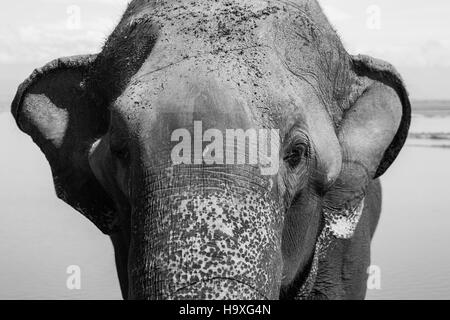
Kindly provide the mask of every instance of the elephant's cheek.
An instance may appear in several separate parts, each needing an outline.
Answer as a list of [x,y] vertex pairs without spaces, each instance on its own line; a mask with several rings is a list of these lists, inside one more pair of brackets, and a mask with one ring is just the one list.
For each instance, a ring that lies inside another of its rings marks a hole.
[[282,268],[281,246],[282,214],[263,192],[239,192],[227,190],[202,189],[200,193],[193,188],[193,192],[187,191],[175,196],[153,197],[141,211],[136,213],[132,243],[130,265],[131,296],[140,299],[244,299],[278,298]]

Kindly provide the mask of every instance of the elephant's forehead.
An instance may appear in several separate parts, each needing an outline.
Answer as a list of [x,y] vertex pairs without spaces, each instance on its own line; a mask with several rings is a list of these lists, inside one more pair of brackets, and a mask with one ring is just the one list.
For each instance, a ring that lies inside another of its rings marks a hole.
[[[126,112],[137,121],[143,120],[142,114],[150,111],[153,116],[156,108],[169,105],[160,101],[168,96],[171,103],[185,93],[190,94],[190,90],[180,90],[180,85],[186,82],[193,83],[197,82],[212,83],[201,79],[214,78],[219,88],[227,89],[228,96],[239,99],[259,125],[267,127],[280,127],[283,122],[282,110],[292,110],[288,106],[294,106],[298,113],[314,119],[304,121],[317,122],[317,118],[311,115],[319,114],[321,119],[328,117],[322,113],[328,113],[332,122],[339,123],[343,111],[349,107],[348,94],[354,80],[350,72],[349,57],[342,47],[337,36],[322,21],[323,15],[315,14],[317,8],[308,1],[300,1],[294,6],[282,1],[199,1],[191,2],[169,1],[153,2],[148,6],[136,2],[132,4],[112,39],[123,39],[119,30],[129,28],[135,31],[125,34],[129,41],[143,42],[147,39],[141,35],[150,29],[148,24],[157,25],[157,40],[140,66],[131,72],[116,108]],[[329,79],[342,79],[337,88]],[[126,56],[127,61],[140,60]],[[189,96],[182,101],[191,101],[193,96]],[[331,38],[334,46],[327,47]],[[223,110],[235,110],[224,106]],[[183,102],[181,108],[187,107]],[[123,75],[115,77],[123,79]],[[136,113],[137,106],[140,113]]]
[[125,18],[134,17],[141,15],[151,15],[165,19],[170,19],[176,17],[182,17],[186,18],[195,17],[199,14],[204,17],[209,13],[225,15],[230,12],[241,15],[245,13],[245,10],[260,10],[265,8],[269,5],[284,5],[289,4],[290,7],[307,3],[310,0],[299,0],[289,1],[277,0],[273,1],[259,0],[197,0],[193,1],[179,0],[149,0],[145,1],[139,0],[134,0],[128,8],[124,16]]
[[171,53],[177,47],[183,47],[185,55],[194,51],[221,51],[236,48],[236,46],[269,45],[273,42],[271,30],[274,24],[285,19],[288,15],[298,16],[311,15],[310,8],[310,1],[299,1],[295,3],[288,1],[239,0],[217,1],[207,0],[203,1],[174,1],[136,1],[131,4],[119,25],[119,29],[133,28],[141,21],[151,21],[160,28],[159,42],[165,44],[165,48],[172,48]]
[[[242,93],[248,92],[249,101],[266,108],[268,104],[261,100],[274,92],[283,92],[285,102],[292,99],[287,87],[293,83],[294,91],[301,95],[299,79],[313,87],[317,95],[330,106],[328,112],[340,114],[334,106],[334,100],[345,109],[348,103],[339,98],[347,95],[344,89],[350,87],[346,52],[327,46],[329,36],[339,43],[339,40],[327,23],[323,23],[324,15],[316,14],[317,4],[312,1],[287,2],[283,1],[231,1],[133,1],[112,37],[108,41],[105,48],[115,48],[114,42],[119,40],[118,46],[127,46],[123,41],[142,43],[149,40],[142,34],[156,29],[157,39],[139,67],[133,69],[128,74],[133,75],[128,83],[134,89],[127,92],[131,95],[141,90],[133,85],[146,88],[151,85],[152,96],[156,97],[159,91],[164,90],[164,75],[174,75],[176,66],[186,62],[187,68],[177,76],[197,75],[200,69],[209,69],[204,72],[217,71],[224,80],[235,82]],[[333,78],[332,74],[336,74],[335,78],[344,79],[343,90],[334,91],[329,79]],[[134,61],[142,61],[133,57],[119,57],[116,49],[111,50],[117,57],[105,61],[127,60],[132,66]],[[135,51],[125,53],[138,56],[142,51],[138,45]],[[271,74],[285,79],[272,79]],[[313,44],[318,41],[325,43],[319,46]],[[323,66],[331,66],[325,72]],[[330,51],[334,54],[319,54]],[[332,61],[324,62],[329,56]],[[292,81],[286,77],[297,78]],[[155,27],[149,29],[149,23]],[[122,75],[115,78],[124,79]]]

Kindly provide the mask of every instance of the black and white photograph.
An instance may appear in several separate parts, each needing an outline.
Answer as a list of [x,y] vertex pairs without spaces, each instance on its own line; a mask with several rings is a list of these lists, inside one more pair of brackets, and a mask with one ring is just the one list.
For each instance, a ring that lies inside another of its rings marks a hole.
[[[0,300],[212,300],[227,301],[223,308],[183,302],[172,309],[179,316],[271,315],[271,300],[333,300],[450,300],[450,2],[445,0],[71,0],[16,0],[2,2],[0,12],[0,265]],[[260,301],[244,304],[230,304],[236,300]]]

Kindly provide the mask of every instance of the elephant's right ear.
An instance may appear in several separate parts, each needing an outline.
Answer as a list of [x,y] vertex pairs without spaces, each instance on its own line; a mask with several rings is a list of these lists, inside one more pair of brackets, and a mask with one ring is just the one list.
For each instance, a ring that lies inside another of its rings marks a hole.
[[114,205],[110,198],[98,182],[90,168],[88,160],[88,154],[92,144],[99,136],[105,132],[108,124],[107,110],[93,103],[83,84],[90,66],[96,59],[96,55],[89,55],[57,59],[34,71],[29,78],[20,85],[11,107],[12,114],[21,130],[28,134],[39,147],[45,155],[50,164],[57,196],[88,218],[104,233],[109,234],[114,233],[115,223]]
[[390,167],[403,147],[407,137],[411,118],[411,110],[409,98],[402,80],[393,66],[386,62],[366,56],[353,56],[353,69],[363,85],[355,91],[355,95],[351,106],[345,113],[338,131],[338,137],[342,150],[342,167],[338,178],[327,194],[326,201],[329,211],[336,212],[344,212],[343,208],[357,208],[364,197],[370,181],[379,177]]
[[[411,120],[411,104],[402,78],[393,66],[387,62],[364,55],[353,56],[353,64],[354,70],[358,76],[365,77],[373,80],[378,86],[378,88],[369,88],[359,99],[347,115],[347,127],[353,127],[353,131],[361,134],[360,140],[367,145],[372,150],[365,155],[371,157],[368,162],[372,162],[373,168],[377,167],[371,178],[377,178],[384,174],[395,160],[405,143],[407,138]],[[383,138],[389,137],[389,132],[394,130],[395,134],[388,145],[384,145]],[[390,127],[391,121],[398,115],[400,122],[397,128]],[[371,121],[360,120],[360,129],[357,128],[359,124],[351,118],[367,118]],[[376,151],[377,146],[380,150],[384,152],[379,160]],[[365,134],[370,139],[363,142]],[[370,130],[372,126],[376,126],[377,130]],[[367,169],[371,169],[370,165],[366,163]],[[363,160],[357,157],[358,160]]]

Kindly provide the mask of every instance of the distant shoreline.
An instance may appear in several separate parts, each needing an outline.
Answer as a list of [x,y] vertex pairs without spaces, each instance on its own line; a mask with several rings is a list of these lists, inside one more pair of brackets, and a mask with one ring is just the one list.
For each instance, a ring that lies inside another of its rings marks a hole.
[[431,132],[425,132],[417,133],[419,132],[414,132],[409,134],[409,138],[414,139],[420,139],[439,140],[450,140],[450,133],[446,132],[439,133],[437,132],[429,133]]
[[413,114],[425,116],[435,117],[444,116],[450,116],[450,100],[412,100],[411,102]]

